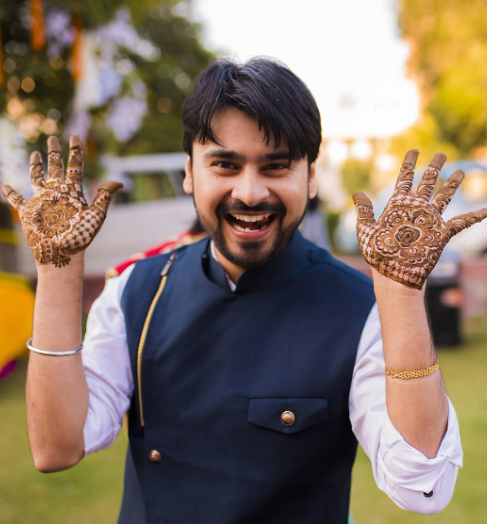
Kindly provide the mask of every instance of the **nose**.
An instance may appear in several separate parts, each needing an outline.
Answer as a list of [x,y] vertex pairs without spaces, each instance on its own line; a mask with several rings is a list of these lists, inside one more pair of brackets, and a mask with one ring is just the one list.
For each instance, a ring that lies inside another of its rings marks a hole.
[[240,200],[250,207],[255,206],[269,197],[270,193],[266,183],[266,179],[259,174],[257,170],[249,167],[240,173],[235,179],[235,185],[232,192],[232,198]]

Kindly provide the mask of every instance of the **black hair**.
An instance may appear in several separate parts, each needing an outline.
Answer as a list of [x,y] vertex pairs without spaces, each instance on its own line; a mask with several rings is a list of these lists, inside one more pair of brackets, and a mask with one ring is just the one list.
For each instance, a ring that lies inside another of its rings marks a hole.
[[203,144],[209,140],[221,146],[211,127],[212,118],[219,108],[233,107],[257,118],[260,127],[264,132],[267,145],[273,139],[277,148],[283,140],[288,146],[290,159],[301,159],[306,156],[309,164],[315,161],[318,155],[322,136],[320,113],[314,99],[306,85],[283,64],[273,59],[259,57],[242,64],[226,59],[221,59],[214,62],[197,77],[194,88],[185,104],[183,112],[183,124],[184,132],[183,145],[186,152],[191,156],[193,144],[196,140]]

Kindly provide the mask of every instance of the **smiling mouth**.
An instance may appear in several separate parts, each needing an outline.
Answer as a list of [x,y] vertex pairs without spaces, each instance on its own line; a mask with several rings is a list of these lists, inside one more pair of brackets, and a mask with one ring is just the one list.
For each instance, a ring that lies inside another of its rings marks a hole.
[[273,220],[278,216],[274,213],[264,213],[257,215],[250,215],[227,213],[225,216],[227,220],[234,229],[241,232],[252,232],[259,231],[268,227]]

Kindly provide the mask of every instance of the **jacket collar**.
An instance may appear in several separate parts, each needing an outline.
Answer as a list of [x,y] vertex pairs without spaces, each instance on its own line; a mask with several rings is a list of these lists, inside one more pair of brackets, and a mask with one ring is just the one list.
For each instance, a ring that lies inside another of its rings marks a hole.
[[[281,282],[292,276],[301,270],[309,262],[308,255],[310,250],[309,243],[305,240],[300,232],[296,231],[290,243],[268,262],[261,266],[245,271],[237,282],[235,293],[244,293],[263,290]],[[211,251],[210,239],[208,238],[206,248],[204,251],[203,257],[206,263],[204,264],[208,278],[215,283],[228,289],[228,284],[223,268],[217,260],[212,256]]]

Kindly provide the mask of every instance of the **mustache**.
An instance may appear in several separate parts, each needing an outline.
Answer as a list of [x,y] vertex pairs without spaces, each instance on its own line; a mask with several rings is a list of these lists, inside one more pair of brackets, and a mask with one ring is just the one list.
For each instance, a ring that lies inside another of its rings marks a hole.
[[251,207],[239,200],[237,200],[230,202],[222,202],[217,206],[216,211],[217,216],[222,216],[225,214],[243,212],[266,213],[275,213],[284,216],[286,213],[286,209],[282,202],[277,202],[273,203],[269,202],[263,202]]

